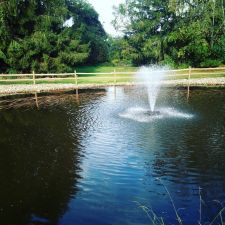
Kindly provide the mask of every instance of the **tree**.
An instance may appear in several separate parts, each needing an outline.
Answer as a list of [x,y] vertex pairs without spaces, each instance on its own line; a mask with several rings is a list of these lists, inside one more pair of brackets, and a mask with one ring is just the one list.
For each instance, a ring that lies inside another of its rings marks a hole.
[[[169,62],[173,64],[182,65],[182,64],[196,66],[215,66],[225,62],[224,59],[225,52],[223,46],[224,46],[225,24],[224,10],[225,4],[223,0],[175,0],[126,0],[125,4],[121,4],[115,10],[116,19],[113,21],[116,28],[121,29],[124,33],[124,39],[133,50],[134,54],[130,54],[130,58],[134,64],[167,63]],[[124,26],[121,26],[121,21],[125,21]]]
[[[0,10],[0,72],[29,72],[32,70],[39,72],[64,72],[73,71],[74,67],[83,64],[90,62],[98,63],[106,60],[107,56],[107,48],[104,47],[106,42],[107,36],[101,24],[98,19],[98,15],[93,8],[93,7],[83,0],[9,0],[7,1],[1,1]],[[71,23],[68,27],[66,22],[70,19]]]

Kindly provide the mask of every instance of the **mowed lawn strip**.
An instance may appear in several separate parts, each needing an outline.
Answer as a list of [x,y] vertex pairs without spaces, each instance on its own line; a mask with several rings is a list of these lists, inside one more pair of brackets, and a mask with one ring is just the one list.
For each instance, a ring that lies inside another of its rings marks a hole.
[[[99,66],[86,66],[82,67],[75,68],[78,75],[78,84],[110,84],[114,83],[135,82],[137,77],[132,74],[126,74],[126,72],[130,72],[134,73],[138,71],[138,67],[121,67]],[[225,71],[220,70],[216,69],[214,70],[209,70],[191,70],[191,79],[210,78],[225,77]],[[45,78],[39,78],[41,77],[36,78],[36,84],[64,84],[75,83],[75,78],[70,76],[64,79],[66,77],[59,77],[55,80],[47,80],[51,78],[57,78],[53,76]],[[28,77],[23,77],[23,79],[30,79],[30,81],[23,81],[16,77],[12,77],[7,78],[0,76],[0,80],[4,79],[9,81],[0,81],[0,85],[15,84],[33,84],[32,76]],[[168,73],[169,76],[167,76],[163,79],[167,80],[188,79],[188,70],[184,71],[181,71]],[[80,73],[95,73],[93,74],[78,74]],[[108,74],[101,74],[102,73],[110,73]],[[196,73],[202,73],[200,74],[194,74]],[[95,74],[99,72],[100,74]],[[114,73],[115,70],[116,76]],[[219,73],[221,74],[214,74]],[[10,82],[9,79],[10,78]]]

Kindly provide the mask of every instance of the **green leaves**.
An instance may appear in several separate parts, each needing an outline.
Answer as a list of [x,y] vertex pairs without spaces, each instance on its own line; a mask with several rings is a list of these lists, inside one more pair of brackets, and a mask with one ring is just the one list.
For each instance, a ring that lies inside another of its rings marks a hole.
[[221,0],[212,0],[208,1],[190,0],[185,1],[181,0],[126,0],[126,2],[115,9],[115,14],[117,18],[114,22],[116,27],[121,27],[118,23],[122,21],[127,21],[124,27],[124,41],[132,48],[135,54],[129,54],[129,59],[135,64],[139,65],[153,63],[162,63],[167,62],[178,65],[188,64],[194,66],[202,66],[206,60],[208,66],[210,64],[215,65],[214,59],[218,62],[225,63],[225,41],[224,37],[225,33],[225,1]]
[[[14,71],[21,72],[30,72],[34,70],[37,72],[60,72],[73,71],[76,66],[89,62],[97,62],[106,61],[107,57],[107,51],[106,34],[101,24],[98,19],[98,15],[90,4],[83,0],[8,0],[0,5],[0,72]],[[68,27],[64,26],[65,22],[68,18],[72,18],[73,24]]]
[[0,50],[0,60],[1,60],[5,61],[6,59],[6,57],[4,53]]

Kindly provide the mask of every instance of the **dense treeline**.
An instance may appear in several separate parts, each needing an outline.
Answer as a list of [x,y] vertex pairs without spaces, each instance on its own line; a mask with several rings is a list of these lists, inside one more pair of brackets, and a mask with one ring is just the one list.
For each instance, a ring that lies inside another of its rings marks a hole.
[[218,66],[225,63],[225,0],[126,0],[124,4],[120,4],[115,10],[115,18],[114,23],[115,27],[123,32],[123,37],[114,38],[108,37],[98,19],[98,15],[91,5],[84,0],[0,0],[0,73],[21,73],[34,71],[39,72],[66,72],[73,71],[76,66],[95,64],[109,61],[115,65],[122,64],[140,65],[147,64],[165,64],[175,67],[209,67]]
[[35,71],[40,72],[64,72],[72,71],[75,66],[90,63],[99,63],[107,60],[107,36],[101,24],[98,19],[98,15],[91,5],[84,0],[0,0],[0,72],[18,72],[18,73]]
[[124,4],[120,4],[115,11],[116,18],[114,23],[117,28],[123,31],[125,37],[112,40],[111,49],[111,60],[115,63],[122,62],[126,63],[129,62],[136,65],[155,63],[181,67],[194,66],[208,67],[209,66],[218,66],[225,63],[225,0],[126,0]]

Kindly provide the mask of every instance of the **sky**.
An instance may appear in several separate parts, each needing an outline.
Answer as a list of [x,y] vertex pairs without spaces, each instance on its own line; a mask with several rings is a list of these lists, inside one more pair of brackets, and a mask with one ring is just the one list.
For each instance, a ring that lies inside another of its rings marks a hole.
[[114,18],[113,15],[113,6],[118,6],[119,4],[124,2],[126,0],[88,0],[88,2],[92,4],[92,5],[95,9],[99,15],[99,19],[103,25],[105,30],[107,33],[112,35],[115,36],[119,35],[119,33],[117,33],[111,24],[111,22]]

